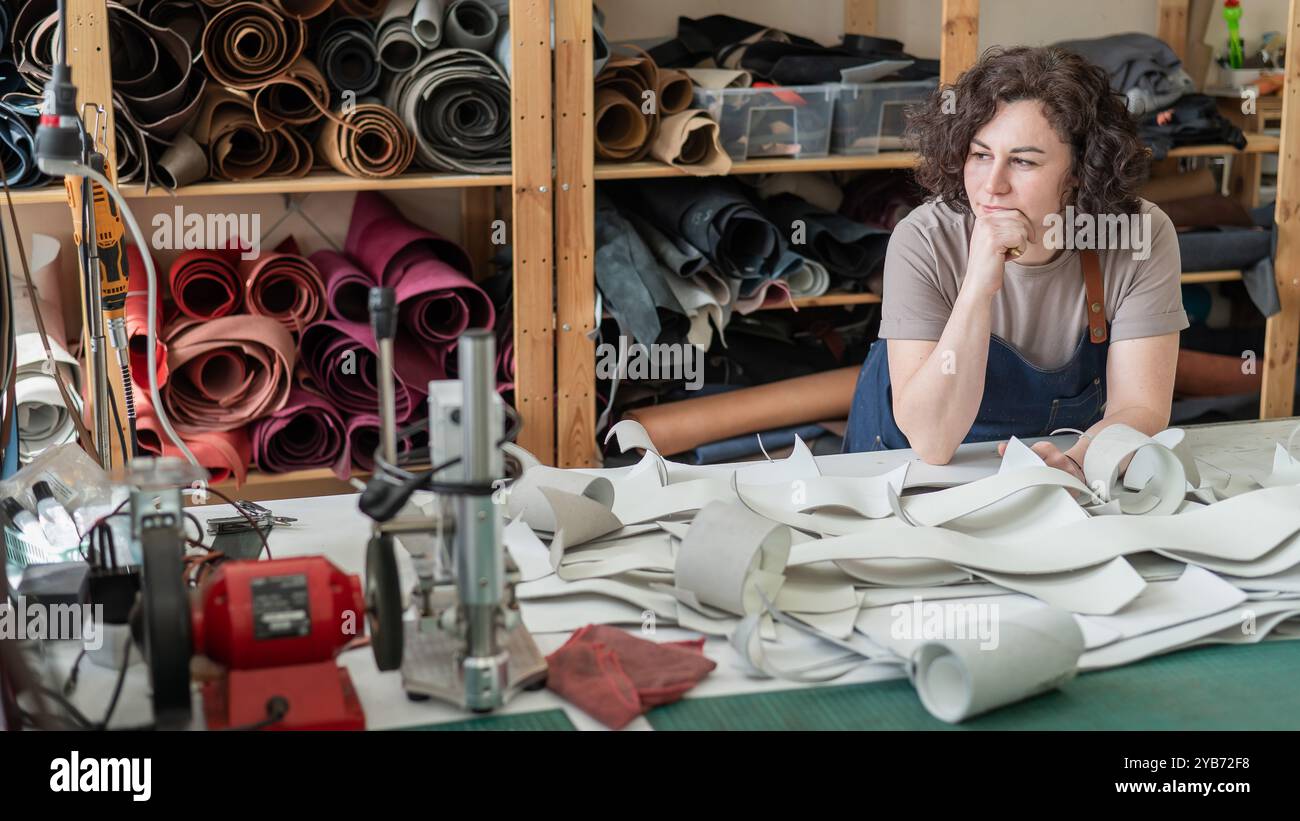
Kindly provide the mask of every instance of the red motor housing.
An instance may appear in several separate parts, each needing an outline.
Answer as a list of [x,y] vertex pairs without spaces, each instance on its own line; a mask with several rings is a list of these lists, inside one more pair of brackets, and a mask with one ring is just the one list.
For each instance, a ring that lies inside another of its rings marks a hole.
[[289,666],[332,659],[342,647],[365,631],[365,607],[360,577],[345,573],[323,557],[311,556],[261,561],[230,561],[220,564],[205,583],[192,611],[194,651],[232,669],[252,669]]

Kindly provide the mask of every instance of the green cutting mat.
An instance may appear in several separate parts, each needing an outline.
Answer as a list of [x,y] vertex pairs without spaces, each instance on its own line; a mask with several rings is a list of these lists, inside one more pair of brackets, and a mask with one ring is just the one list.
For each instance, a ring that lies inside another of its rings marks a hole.
[[543,731],[572,730],[576,729],[562,709],[553,709],[527,713],[486,716],[444,723],[421,725],[402,729],[417,731],[451,731],[455,730],[490,731]]
[[1056,691],[982,715],[955,727],[935,719],[925,710],[907,679],[865,684],[822,687],[711,698],[690,698],[652,710],[647,717],[655,730],[1063,730],[1300,729],[1300,641],[1268,641],[1256,645],[1212,646],[1190,649],[1117,668],[1081,675]]

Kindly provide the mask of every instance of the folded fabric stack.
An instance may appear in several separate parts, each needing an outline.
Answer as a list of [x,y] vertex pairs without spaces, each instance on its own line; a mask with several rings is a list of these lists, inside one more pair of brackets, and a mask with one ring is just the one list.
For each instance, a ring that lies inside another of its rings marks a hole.
[[1195,83],[1169,45],[1154,36],[1140,33],[1127,33],[1088,40],[1062,41],[1054,45],[1079,54],[1106,70],[1113,90],[1125,96],[1129,112],[1138,120],[1141,137],[1151,147],[1154,160],[1163,159],[1171,148],[1187,145],[1227,144],[1239,149],[1245,147],[1246,141],[1242,131],[1219,113],[1214,98],[1195,93]]
[[[230,477],[241,483],[250,464],[268,473],[329,466],[342,479],[354,468],[371,470],[379,435],[376,371],[377,345],[370,328],[367,305],[369,289],[379,284],[395,289],[400,326],[395,342],[397,423],[403,425],[421,418],[430,381],[449,378],[458,336],[469,328],[493,328],[497,312],[485,293],[464,274],[469,260],[457,244],[408,222],[384,197],[365,191],[357,196],[343,252],[319,251],[305,258],[292,240],[249,261],[236,250],[189,251],[176,258],[167,275],[172,299],[159,309],[159,376],[162,400],[176,430],[218,481]],[[128,318],[141,447],[149,452],[172,454],[173,446],[163,436],[147,394],[144,329],[147,318],[142,258],[132,247]],[[422,445],[428,437],[420,433],[401,442],[403,452]]]
[[[510,159],[510,81],[493,55],[503,35],[508,4],[501,0],[276,0],[267,3],[223,0],[142,0],[136,6],[108,5],[119,180],[182,186],[207,178],[235,181],[268,177],[301,177],[320,166],[359,178],[384,178],[403,173],[414,164],[427,170],[490,173],[508,171]],[[0,59],[2,78],[0,146],[12,186],[44,183],[31,160],[31,122],[37,99],[17,90],[17,77],[38,95],[52,71],[57,23],[56,0],[27,0],[2,36],[10,52]]]
[[681,317],[669,334],[708,348],[714,331],[724,329],[732,312],[748,314],[766,305],[784,304],[792,297],[821,296],[833,286],[846,291],[868,290],[868,279],[882,267],[889,236],[888,229],[850,219],[795,195],[775,188],[767,199],[730,178],[694,180],[683,178],[608,184],[598,187],[596,203],[596,279],[606,307],[626,334],[642,344],[665,340],[662,319],[668,314]]
[[[786,459],[698,468],[663,458],[644,428],[625,420],[609,433],[623,452],[644,451],[636,467],[592,472],[532,466],[509,489],[505,544],[522,577],[515,590],[524,624],[534,633],[581,631],[575,641],[595,643],[565,662],[560,692],[574,692],[612,725],[627,721],[646,702],[636,670],[613,671],[620,646],[587,624],[675,626],[727,642],[709,641],[709,657],[744,667],[751,676],[805,683],[836,681],[857,673],[910,679],[927,711],[953,724],[1058,687],[1080,672],[1110,668],[1192,646],[1300,637],[1300,535],[1300,464],[1279,440],[1272,460],[1211,475],[1187,433],[1175,427],[1150,437],[1120,423],[1095,437],[1082,464],[1087,481],[1046,465],[1032,449],[1013,438],[997,466],[978,456],[962,465],[933,466],[905,460],[872,476],[833,475],[801,445]],[[698,677],[682,674],[682,688]]]

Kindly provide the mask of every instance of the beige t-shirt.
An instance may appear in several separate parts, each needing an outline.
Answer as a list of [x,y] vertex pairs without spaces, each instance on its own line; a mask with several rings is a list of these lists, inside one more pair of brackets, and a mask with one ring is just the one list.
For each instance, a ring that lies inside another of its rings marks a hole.
[[[965,272],[975,218],[932,200],[915,209],[897,225],[891,237],[884,266],[881,338],[939,340],[951,313]],[[1069,360],[1087,326],[1086,296],[1080,258],[1077,250],[1063,250],[1052,261],[1035,267],[1006,262],[1003,285],[992,300],[992,333],[1012,345],[1030,363],[1045,370],[1060,367]],[[1105,249],[1094,236],[1104,283],[1106,316],[1111,323],[1110,341],[1168,334],[1189,327],[1181,297],[1181,263],[1175,228],[1169,218],[1155,205],[1142,199],[1137,225],[1149,225],[1149,236],[1143,236],[1140,246],[1149,249],[1149,257],[1140,261],[1131,236],[1127,249]],[[1077,243],[1088,241],[1076,233]]]

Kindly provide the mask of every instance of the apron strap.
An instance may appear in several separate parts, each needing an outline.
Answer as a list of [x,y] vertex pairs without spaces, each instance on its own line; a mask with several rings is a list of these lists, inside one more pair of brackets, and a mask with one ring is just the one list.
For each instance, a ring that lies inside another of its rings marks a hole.
[[1107,342],[1108,336],[1106,323],[1103,280],[1097,253],[1093,250],[1081,250],[1080,255],[1084,277],[1087,302],[1087,312],[1090,342],[1100,344]]

